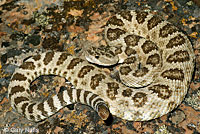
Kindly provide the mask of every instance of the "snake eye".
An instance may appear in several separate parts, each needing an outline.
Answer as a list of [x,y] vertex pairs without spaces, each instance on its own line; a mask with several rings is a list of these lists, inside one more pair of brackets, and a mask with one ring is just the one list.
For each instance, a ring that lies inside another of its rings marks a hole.
[[99,59],[99,56],[97,55],[94,57],[97,59]]

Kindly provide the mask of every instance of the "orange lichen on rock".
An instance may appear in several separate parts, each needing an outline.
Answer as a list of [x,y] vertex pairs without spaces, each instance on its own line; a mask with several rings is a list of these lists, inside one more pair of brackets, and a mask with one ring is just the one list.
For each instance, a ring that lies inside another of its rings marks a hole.
[[195,38],[197,38],[198,32],[194,32],[189,35],[189,36]]
[[174,11],[176,11],[178,9],[175,5],[173,0],[165,0],[165,2],[169,2],[171,4],[173,12]]
[[84,10],[80,10],[72,9],[67,13],[73,16],[82,16],[82,14]]
[[188,124],[194,124],[194,127],[195,125],[198,132],[199,134],[200,132],[200,128],[198,128],[198,123],[200,122],[199,118],[200,120],[200,112],[194,110],[192,107],[184,105],[185,104],[181,104],[180,107],[180,109],[182,109],[186,115],[187,117],[184,121],[178,124],[178,126],[183,128],[184,130],[185,128],[185,132],[186,134],[193,133],[193,130],[192,130],[188,128]]
[[68,49],[67,47],[67,52],[73,55],[76,54],[74,52],[75,46],[74,45],[70,46]]

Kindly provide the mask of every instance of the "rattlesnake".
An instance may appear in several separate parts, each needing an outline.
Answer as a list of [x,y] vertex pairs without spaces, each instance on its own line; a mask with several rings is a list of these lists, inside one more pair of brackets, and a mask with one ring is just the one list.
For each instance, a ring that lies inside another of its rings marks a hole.
[[[95,65],[90,63],[78,57],[62,52],[54,52],[50,51],[36,55],[24,62],[20,67],[15,70],[8,88],[8,94],[13,108],[30,120],[37,121],[43,120],[52,115],[64,106],[72,103],[79,102],[89,105],[94,108],[102,119],[106,120],[110,113],[125,120],[136,121],[141,121],[150,120],[161,116],[171,111],[181,103],[185,96],[192,76],[194,65],[194,55],[191,43],[186,36],[170,23],[155,16],[149,12],[143,11],[122,11],[109,19],[105,27],[105,38],[110,46],[114,46],[111,51],[107,46],[97,48],[91,47],[86,54],[86,59],[97,64],[103,61],[103,65],[107,65],[119,63],[118,70],[121,82],[113,79]],[[64,77],[72,83],[75,88],[67,89],[62,92],[43,102],[33,102],[31,96],[29,87],[31,82],[41,75],[48,75],[50,74],[58,75]]]

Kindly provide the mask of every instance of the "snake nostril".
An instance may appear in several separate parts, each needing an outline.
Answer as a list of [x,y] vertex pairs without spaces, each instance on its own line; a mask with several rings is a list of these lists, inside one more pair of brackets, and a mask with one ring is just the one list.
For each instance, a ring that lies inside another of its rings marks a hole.
[[99,59],[99,56],[97,55],[94,57],[97,59]]

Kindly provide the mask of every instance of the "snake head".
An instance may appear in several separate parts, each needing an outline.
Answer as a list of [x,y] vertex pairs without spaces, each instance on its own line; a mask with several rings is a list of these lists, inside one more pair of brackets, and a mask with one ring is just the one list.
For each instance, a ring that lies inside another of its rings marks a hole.
[[116,56],[112,50],[113,49],[109,46],[104,46],[102,45],[98,47],[93,47],[93,46],[86,50],[85,54],[85,58],[90,62],[96,64],[104,66],[110,66],[118,63],[119,59],[118,60],[118,56]]

